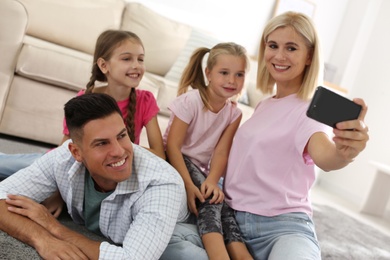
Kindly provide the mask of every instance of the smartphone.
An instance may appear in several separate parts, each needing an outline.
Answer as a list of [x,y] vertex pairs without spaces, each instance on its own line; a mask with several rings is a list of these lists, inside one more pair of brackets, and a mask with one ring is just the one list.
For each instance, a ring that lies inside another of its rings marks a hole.
[[307,116],[315,120],[325,124],[334,128],[336,128],[336,124],[339,122],[357,119],[360,113],[362,108],[361,106],[346,98],[324,87],[320,86],[317,88],[307,111]]

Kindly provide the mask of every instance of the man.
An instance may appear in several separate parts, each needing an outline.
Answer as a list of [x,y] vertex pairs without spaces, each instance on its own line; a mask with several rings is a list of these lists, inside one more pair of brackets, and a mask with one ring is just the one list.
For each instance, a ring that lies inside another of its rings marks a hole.
[[[65,104],[65,119],[72,138],[56,149],[49,152],[30,166],[16,173],[0,183],[0,229],[35,248],[43,259],[159,259],[171,238],[176,222],[186,221],[188,214],[184,185],[180,176],[168,163],[144,149],[131,143],[119,109],[114,99],[104,94],[86,94],[72,99]],[[66,204],[69,213],[75,223],[82,224],[95,233],[101,234],[115,243],[93,241],[61,225],[40,203],[58,189]]]

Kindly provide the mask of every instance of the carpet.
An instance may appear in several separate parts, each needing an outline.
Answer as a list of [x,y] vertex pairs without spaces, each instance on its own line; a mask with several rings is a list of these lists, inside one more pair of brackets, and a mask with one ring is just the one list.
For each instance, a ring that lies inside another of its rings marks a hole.
[[[390,237],[385,235],[374,228],[363,223],[331,207],[324,205],[315,205],[314,219],[318,237],[322,250],[322,259],[327,260],[366,260],[370,259],[381,260],[390,259]],[[34,249],[9,236],[5,233],[0,231],[0,259],[27,259],[31,260],[40,259],[38,255]],[[70,228],[79,232],[94,240],[104,241],[104,239],[90,232],[83,227],[75,224],[71,221],[68,215],[62,213],[61,222]]]
[[390,259],[390,238],[378,230],[355,219],[334,208],[324,205],[314,205],[314,220],[318,238],[322,252],[322,259],[342,260],[366,260],[370,259],[381,260]]
[[[0,260],[37,260],[41,259],[38,253],[31,247],[25,244],[1,231],[0,232]],[[80,233],[84,235],[92,240],[99,241],[109,241],[105,238],[97,235],[89,231],[83,226],[78,225],[73,222],[67,212],[63,210],[59,219],[61,223],[71,229]]]

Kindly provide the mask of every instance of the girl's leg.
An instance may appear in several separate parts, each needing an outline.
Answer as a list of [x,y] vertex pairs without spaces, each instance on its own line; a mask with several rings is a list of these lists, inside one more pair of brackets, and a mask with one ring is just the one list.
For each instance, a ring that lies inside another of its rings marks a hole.
[[[206,250],[208,256],[210,260],[219,259],[224,259],[229,260],[229,256],[225,245],[222,233],[221,214],[222,204],[209,204],[210,199],[206,199],[204,203],[199,202],[198,207],[198,225],[199,233],[202,239],[203,244]],[[199,189],[201,185],[205,180],[205,177],[201,170],[188,159],[187,157],[183,156],[187,168],[191,176],[193,182]]]
[[227,250],[231,259],[253,259],[246,246],[235,218],[233,209],[232,209],[225,203],[223,203],[222,211],[221,212],[222,226],[224,234],[224,241],[226,245]]
[[225,245],[224,240],[222,233],[221,212],[222,204],[209,204],[209,200],[204,201],[206,202],[200,204],[198,208],[198,224],[199,232],[201,236],[204,246],[210,259],[230,259],[228,253],[227,249]]

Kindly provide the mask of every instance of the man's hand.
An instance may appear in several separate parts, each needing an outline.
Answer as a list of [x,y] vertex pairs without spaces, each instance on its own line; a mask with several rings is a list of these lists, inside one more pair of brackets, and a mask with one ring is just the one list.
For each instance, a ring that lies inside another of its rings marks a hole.
[[8,199],[6,201],[7,204],[11,206],[7,207],[9,211],[29,218],[30,219],[40,225],[50,233],[54,235],[53,231],[59,224],[55,217],[50,213],[46,207],[26,197],[17,195],[8,195]]
[[40,256],[44,259],[88,259],[87,255],[78,247],[74,244],[60,239],[51,234],[47,227],[54,225],[62,226],[48,211],[44,206],[34,201],[23,196],[13,195],[8,195],[7,200],[0,200],[0,223],[1,229],[10,235],[26,243],[35,248]]
[[89,259],[80,249],[72,244],[65,241],[62,241],[56,238],[52,237],[50,239],[46,239],[39,241],[42,243],[36,244],[35,248],[39,254],[43,259],[80,259]]
[[54,194],[42,202],[42,203],[55,218],[58,218],[60,214],[62,211],[64,205],[64,201],[63,201],[61,196],[58,190],[54,193]]

